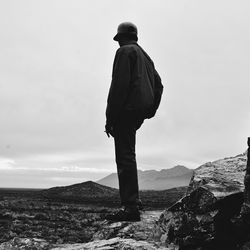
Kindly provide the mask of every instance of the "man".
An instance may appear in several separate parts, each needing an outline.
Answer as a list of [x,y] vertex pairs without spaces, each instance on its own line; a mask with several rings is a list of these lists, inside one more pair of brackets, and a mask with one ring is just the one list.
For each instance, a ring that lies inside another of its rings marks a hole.
[[136,130],[140,128],[145,118],[150,118],[154,116],[160,103],[163,87],[160,77],[154,67],[153,62],[147,54],[137,43],[138,39],[137,34],[137,28],[133,23],[127,22],[119,24],[117,33],[113,39],[119,43],[120,47],[116,53],[113,66],[112,80],[109,92],[106,111],[106,125],[105,127],[108,137],[113,136],[115,143],[115,152],[118,176],[121,204],[124,208],[117,213],[108,216],[107,219],[114,221],[140,221],[139,207],[141,203],[139,199],[138,182],[136,159],[135,149],[136,135]]

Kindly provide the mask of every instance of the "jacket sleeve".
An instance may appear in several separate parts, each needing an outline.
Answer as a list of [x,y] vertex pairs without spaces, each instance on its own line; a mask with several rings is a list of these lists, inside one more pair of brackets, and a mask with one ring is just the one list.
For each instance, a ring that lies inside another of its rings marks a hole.
[[131,71],[131,64],[128,51],[127,51],[122,48],[120,48],[116,53],[115,59],[114,61],[112,77],[111,85],[109,91],[107,103],[106,114],[106,124],[113,126],[115,123],[120,113],[123,109],[128,95],[129,85],[130,85]]

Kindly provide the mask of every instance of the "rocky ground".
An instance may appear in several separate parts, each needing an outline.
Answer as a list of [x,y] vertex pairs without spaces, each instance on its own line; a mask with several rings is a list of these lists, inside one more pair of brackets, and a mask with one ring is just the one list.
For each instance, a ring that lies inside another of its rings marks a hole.
[[[106,225],[104,219],[108,213],[112,213],[119,204],[116,204],[118,199],[118,190],[107,187],[91,182],[87,182],[69,186],[53,188],[48,190],[27,190],[5,189],[0,189],[0,244],[14,239],[18,241],[17,238],[31,239],[35,238],[42,239],[52,244],[77,243],[83,243],[91,241],[93,239],[101,239],[100,235],[106,233],[106,239],[116,236],[123,236],[116,233],[125,226],[124,222],[120,227]],[[187,188],[183,187],[162,191],[149,191],[141,192],[141,197],[146,210],[162,210],[167,206],[175,203],[179,198],[183,196]],[[144,222],[149,221],[151,222],[146,224],[142,228],[152,224],[153,211],[150,215],[147,212],[143,214]],[[135,235],[141,234],[141,240],[145,234],[147,239],[147,233],[135,227]],[[124,237],[128,237],[128,233],[124,233]]]
[[106,215],[113,210],[109,208],[106,208],[82,205],[81,204],[53,203],[40,200],[14,199],[16,200],[0,201],[0,242],[4,242],[13,239],[14,237],[27,238],[42,238],[52,243],[70,243],[87,242],[92,239],[93,234],[102,227],[101,223]]
[[243,205],[246,200],[244,181],[247,159],[247,153],[204,164],[196,169],[186,194],[183,198],[163,211],[150,210],[142,212],[142,221],[130,223],[124,222],[110,223],[104,219],[106,214],[112,212],[115,208],[88,207],[81,205],[40,201],[18,199],[10,200],[3,199],[0,203],[1,212],[0,217],[0,235],[1,239],[0,250],[16,250],[20,249],[33,250],[64,250],[97,249],[101,250],[124,249],[137,249],[152,250],[156,249],[189,250],[250,250],[250,214],[244,213]]
[[[160,241],[155,241],[155,238],[160,239],[157,230],[155,230],[155,226],[163,210],[156,210],[154,209],[142,211],[142,221],[133,223],[125,222],[111,223],[105,220],[106,215],[115,211],[115,207],[104,207],[93,205],[85,205],[81,203],[61,202],[42,199],[33,194],[23,195],[17,195],[12,192],[4,195],[0,201],[0,250],[16,250],[20,249],[31,250],[64,249],[124,249],[167,249],[162,247]],[[178,194],[176,199],[180,196]]]
[[[159,218],[162,211],[146,211],[142,212],[142,220],[139,222],[123,222],[111,223],[103,219],[106,214],[112,211],[103,208],[98,211],[93,212],[80,206],[74,209],[69,205],[61,207],[55,204],[50,204],[51,212],[43,208],[43,212],[37,212],[35,207],[28,213],[23,211],[28,211],[24,205],[20,207],[19,213],[13,212],[12,214],[8,212],[2,215],[1,221],[6,221],[5,228],[2,223],[1,233],[2,231],[2,244],[0,244],[0,250],[15,250],[19,249],[32,250],[46,250],[50,249],[59,250],[101,249],[153,249],[169,249],[161,244],[159,232],[155,226]],[[89,214],[88,219],[86,219],[86,213]],[[171,249],[175,249],[174,244]],[[158,241],[155,240],[157,237]]]

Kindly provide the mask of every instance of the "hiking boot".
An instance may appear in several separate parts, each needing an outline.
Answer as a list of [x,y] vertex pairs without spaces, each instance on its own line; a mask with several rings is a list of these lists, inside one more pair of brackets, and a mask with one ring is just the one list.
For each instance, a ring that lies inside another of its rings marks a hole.
[[106,219],[113,222],[126,221],[132,221],[130,222],[136,221],[140,221],[140,213],[138,209],[124,208],[126,209],[122,209],[117,212],[113,214],[109,215],[106,216]]

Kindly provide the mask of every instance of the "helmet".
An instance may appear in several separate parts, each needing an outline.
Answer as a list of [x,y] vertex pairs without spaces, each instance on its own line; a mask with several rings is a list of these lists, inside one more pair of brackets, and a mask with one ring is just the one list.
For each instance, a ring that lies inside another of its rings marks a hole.
[[114,37],[113,40],[118,41],[123,38],[128,38],[133,39],[137,41],[138,40],[137,33],[138,33],[136,25],[130,22],[123,22],[118,26],[117,33]]

